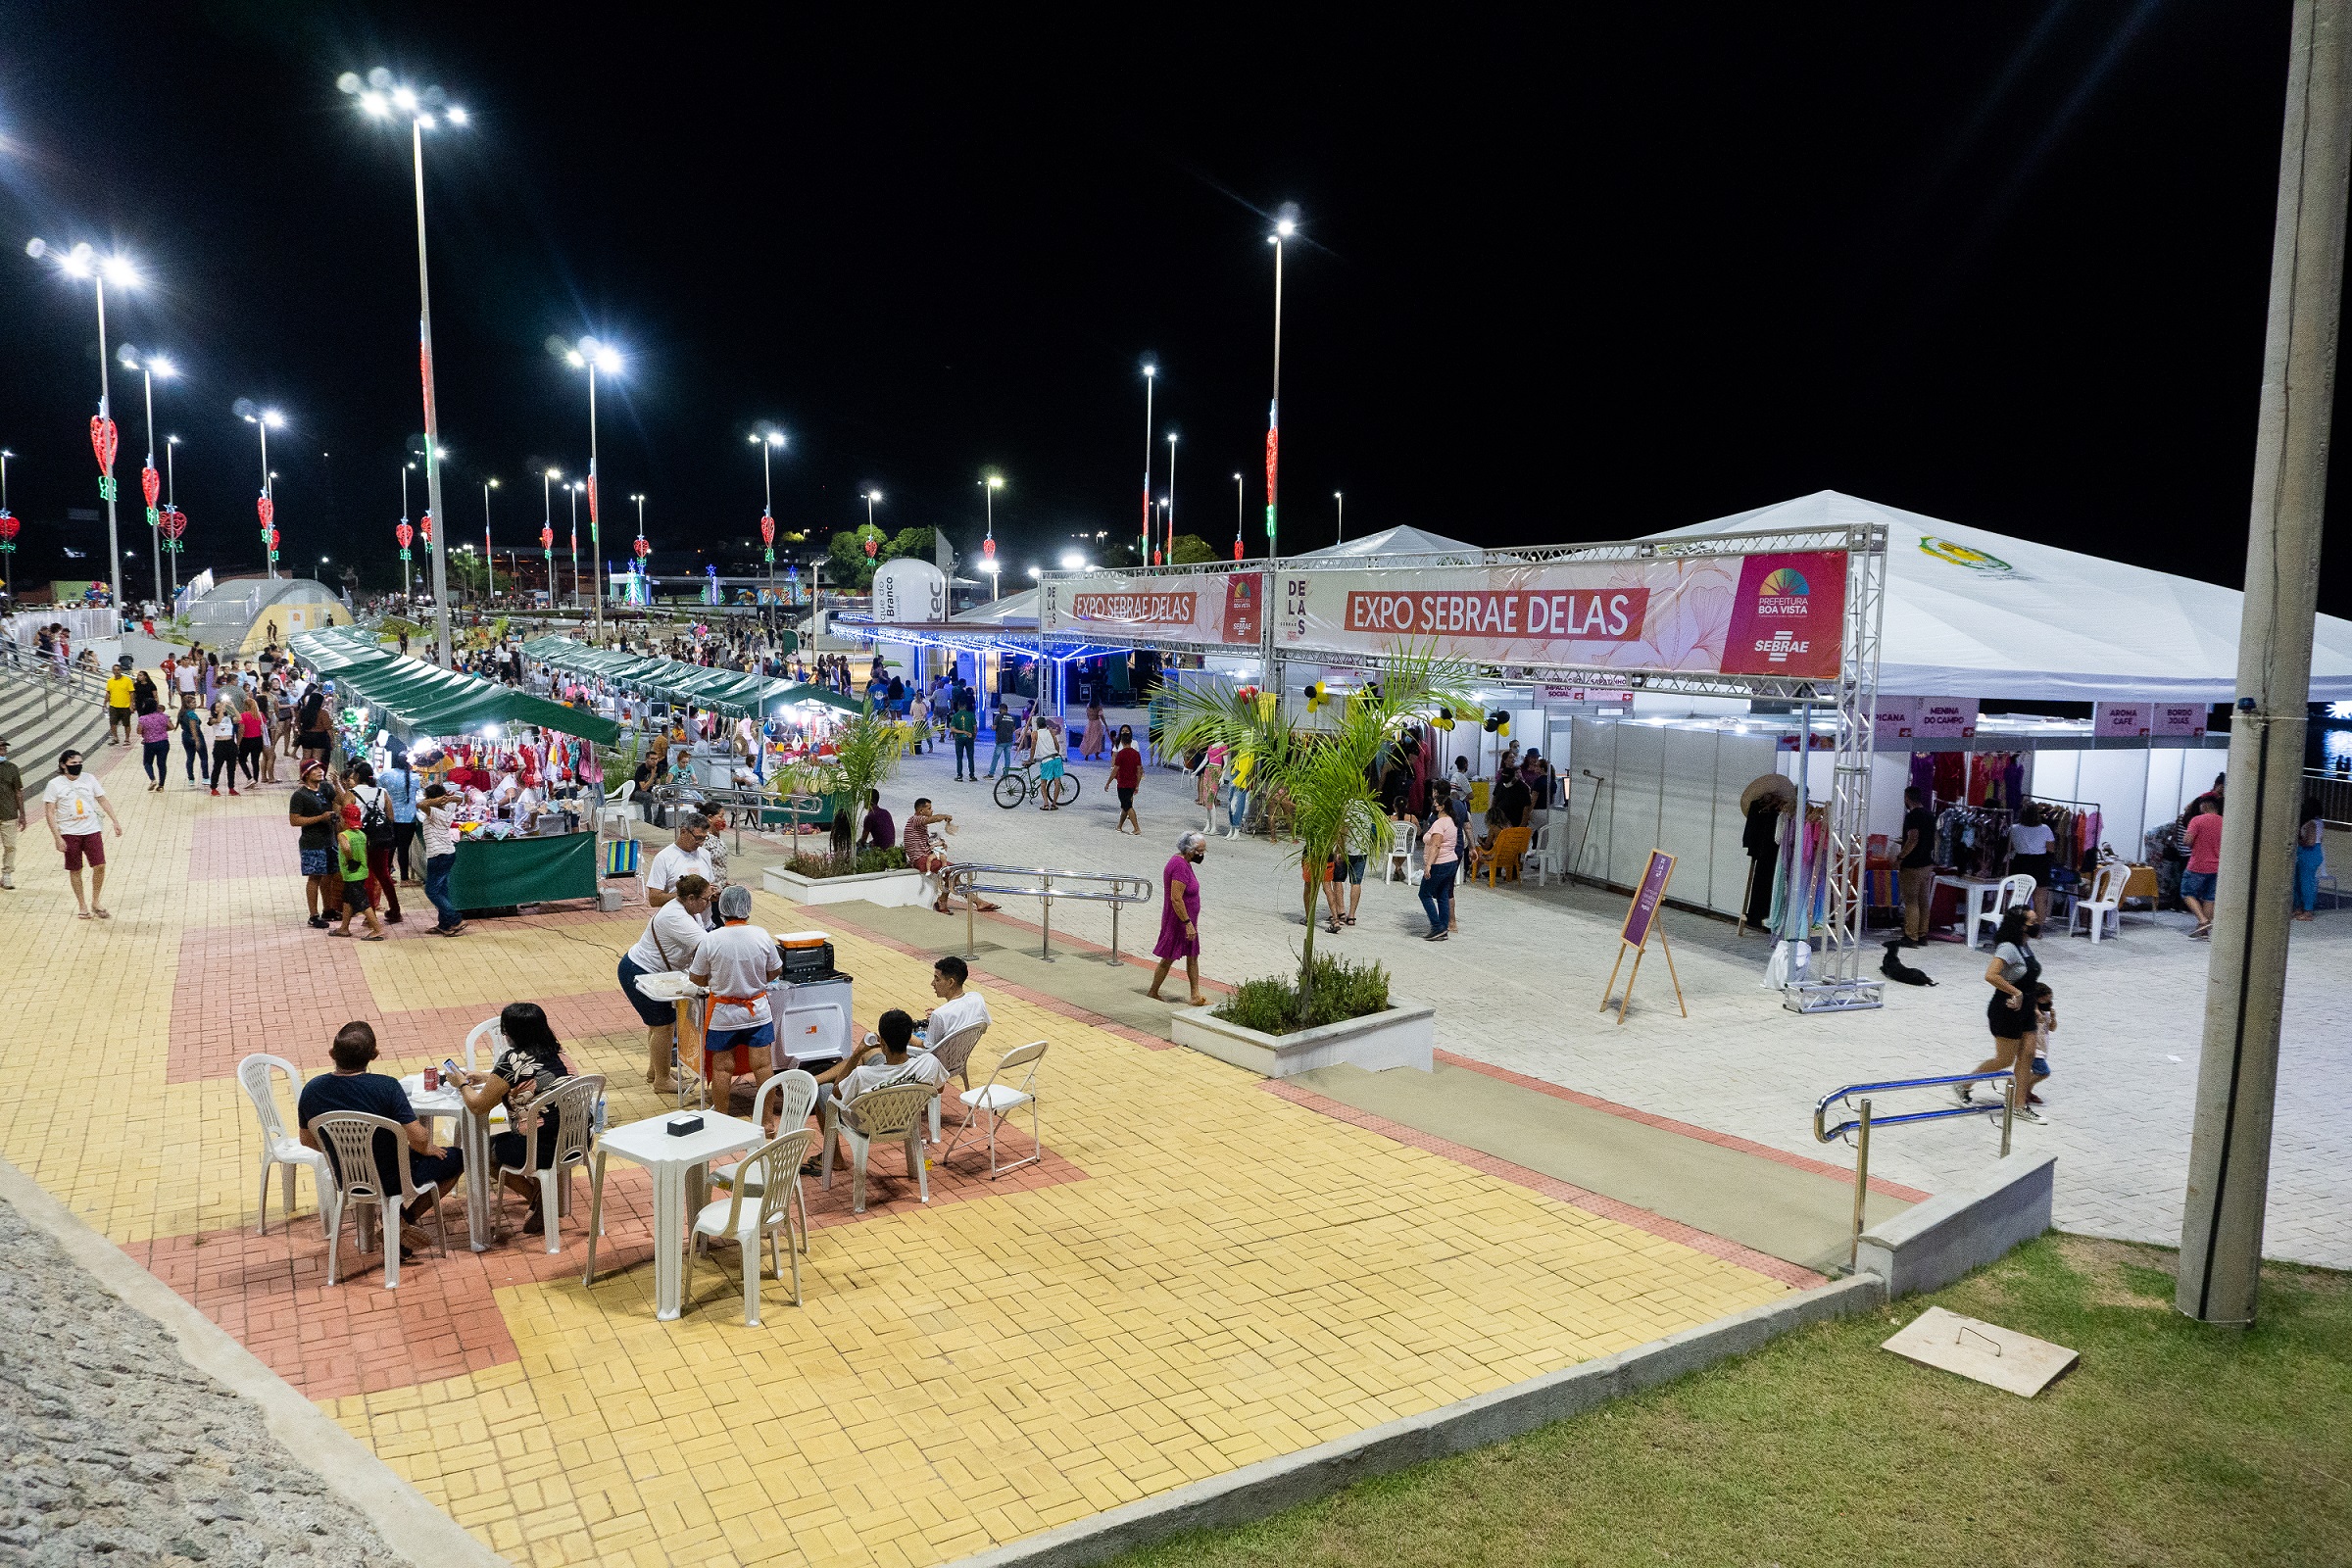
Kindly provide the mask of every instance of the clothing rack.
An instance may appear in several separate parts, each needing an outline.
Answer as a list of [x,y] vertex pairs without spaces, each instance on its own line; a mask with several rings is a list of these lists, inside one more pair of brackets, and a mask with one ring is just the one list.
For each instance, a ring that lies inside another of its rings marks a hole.
[[2016,814],[2006,808],[1956,804],[1944,807],[1936,818],[1936,863],[1955,867],[1962,876],[1983,879],[1994,878],[2004,873],[2009,855],[2009,828]]
[[2103,831],[2103,810],[2099,803],[2030,795],[2030,803],[2040,807],[2044,822],[2055,834],[2054,851],[2061,862],[2079,874],[2092,863],[2100,848],[2100,838]]

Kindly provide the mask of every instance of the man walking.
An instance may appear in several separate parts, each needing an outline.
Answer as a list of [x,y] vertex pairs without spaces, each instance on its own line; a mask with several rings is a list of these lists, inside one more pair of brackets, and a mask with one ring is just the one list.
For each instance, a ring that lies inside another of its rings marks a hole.
[[[59,774],[51,779],[43,794],[45,817],[65,863],[76,901],[78,918],[112,918],[102,902],[106,860],[103,826],[110,823],[119,838],[122,828],[99,779],[84,772],[82,753],[70,749],[59,756]],[[84,897],[82,870],[85,863],[91,868],[92,881],[88,896]]]
[[106,679],[106,695],[110,727],[109,745],[127,745],[131,737],[133,712],[134,683],[128,668],[119,663]]
[[324,783],[324,765],[316,760],[303,762],[300,785],[289,800],[289,824],[299,830],[300,868],[306,880],[306,899],[311,928],[325,930],[331,924],[323,910],[340,907],[341,887],[332,845],[337,812],[330,788]]
[[979,776],[975,755],[977,722],[976,713],[969,703],[959,701],[954,707],[948,723],[953,740],[956,781],[964,781],[967,777],[976,782]]
[[19,835],[28,823],[24,810],[21,770],[8,755],[8,743],[0,737],[0,890],[15,889],[14,875]]
[[1008,775],[1012,770],[1012,756],[1015,733],[1007,710],[1000,693],[992,710],[992,735],[993,741],[992,761],[986,777],[994,780],[1001,773]]

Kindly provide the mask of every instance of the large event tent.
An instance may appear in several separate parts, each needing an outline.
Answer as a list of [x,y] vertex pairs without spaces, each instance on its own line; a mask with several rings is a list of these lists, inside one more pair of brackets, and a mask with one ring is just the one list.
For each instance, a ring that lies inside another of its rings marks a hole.
[[445,736],[476,731],[491,723],[532,725],[607,745],[616,741],[620,727],[610,719],[466,673],[449,671],[419,660],[392,656],[344,634],[303,633],[289,641],[289,652],[334,683],[338,696],[348,693],[381,712],[385,726],[413,736]]
[[[2056,701],[2153,700],[2227,702],[2234,696],[2242,595],[2238,590],[1937,519],[1833,491],[1822,492],[1651,536],[1655,539],[1878,521],[1888,532],[1885,615],[1878,690],[1895,694]],[[2352,700],[2352,620],[2317,615],[2310,700]]]

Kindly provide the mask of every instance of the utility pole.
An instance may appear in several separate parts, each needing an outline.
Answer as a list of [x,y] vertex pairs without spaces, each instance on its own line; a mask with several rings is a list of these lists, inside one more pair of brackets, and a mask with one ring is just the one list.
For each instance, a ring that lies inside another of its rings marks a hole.
[[2229,762],[2231,785],[2225,824],[2176,1299],[2182,1314],[2213,1323],[2248,1324],[2256,1314],[2289,929],[2287,898],[2299,810],[2343,269],[2348,178],[2352,165],[2352,0],[2298,0],[2294,6],[2236,685]]

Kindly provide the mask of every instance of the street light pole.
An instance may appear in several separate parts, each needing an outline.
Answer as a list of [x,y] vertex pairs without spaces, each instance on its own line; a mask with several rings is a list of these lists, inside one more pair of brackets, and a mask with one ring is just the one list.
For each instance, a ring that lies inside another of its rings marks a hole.
[[98,327],[101,393],[97,419],[93,421],[92,433],[101,468],[101,492],[107,504],[110,560],[110,592],[118,616],[122,608],[121,558],[117,517],[117,488],[114,477],[115,429],[112,419],[105,314],[105,285],[110,275],[124,288],[135,286],[140,279],[129,259],[118,254],[100,260],[86,243],[75,244],[69,252],[56,253],[36,236],[24,249],[36,261],[55,255],[58,265],[71,278],[90,277],[94,284]]
[[[419,277],[420,316],[419,325],[428,518],[447,516],[443,509],[434,360],[431,331],[424,187],[421,146],[422,116],[412,116],[412,150]],[[448,528],[444,520],[442,547],[428,549],[436,610],[436,637],[439,665],[445,669],[454,667],[446,570]]]
[[1156,369],[1155,366],[1148,363],[1143,369],[1147,384],[1147,405],[1145,426],[1145,466],[1143,487],[1142,535],[1138,558],[1138,565],[1150,564],[1151,558],[1152,509],[1152,408]]
[[269,536],[274,529],[273,489],[274,476],[270,467],[267,455],[267,433],[271,424],[283,424],[283,416],[276,410],[259,410],[244,416],[247,421],[255,424],[259,435],[263,481],[261,495],[270,505],[263,510],[268,513],[262,532],[265,557],[266,579],[274,580],[274,551]]
[[1244,534],[1246,502],[1243,473],[1238,471],[1232,474],[1237,487],[1237,528],[1234,551],[1234,559],[1237,563],[1245,558]]
[[1344,516],[1344,493],[1336,490],[1333,494],[1336,506],[1337,514],[1338,538],[1340,542],[1344,542],[1345,537]]
[[991,599],[994,603],[999,597],[1001,575],[993,539],[993,500],[995,492],[1003,487],[1004,481],[1000,474],[991,474],[981,481],[987,505],[987,534],[983,553],[984,566],[991,578]]
[[[167,507],[175,512],[175,449],[181,438],[175,435],[167,435],[166,458]],[[176,602],[176,557],[179,552],[179,540],[174,538],[169,574],[169,596],[166,601],[166,615],[172,613],[172,607]],[[0,511],[5,511],[4,495],[0,495]],[[4,468],[0,468],[0,475],[4,475]]]
[[494,554],[491,529],[490,492],[501,483],[495,476],[484,480],[484,557],[486,576],[485,606],[495,593]]
[[[13,547],[0,552],[0,591],[4,591],[13,611]],[[0,518],[8,517],[6,467],[8,461],[16,455],[8,449],[0,448]]]
[[1267,488],[1266,520],[1269,560],[1277,554],[1277,487],[1280,366],[1284,241],[1295,232],[1295,221],[1287,217],[1280,220],[1268,240],[1275,248],[1274,295],[1273,375],[1265,457]]
[[143,355],[126,342],[118,354],[125,368],[139,369],[143,379],[147,446],[141,480],[143,500],[150,522],[157,600],[164,601],[164,554],[159,511],[148,488],[155,470],[152,389],[153,378],[159,373],[168,378],[176,372],[168,357]]
[[571,596],[576,609],[578,596],[577,556],[577,512],[580,481],[571,481],[566,486],[570,500],[569,542],[569,563],[571,578]]
[[[415,470],[415,462],[404,462],[402,472],[403,498],[400,523],[406,527],[409,523],[409,500],[408,475]],[[414,598],[409,553],[405,547],[402,552],[402,561],[404,575],[404,602]],[[407,610],[414,607],[404,603],[404,618]]]
[[601,555],[601,506],[599,494],[600,467],[597,429],[597,384],[599,372],[615,373],[621,368],[620,356],[610,347],[587,335],[564,354],[570,365],[587,372],[590,438],[590,466],[585,483],[591,518],[591,542],[595,641],[601,647],[603,638],[603,564]]
[[2249,1323],[2256,1318],[2290,930],[2286,894],[2303,795],[2303,764],[2340,316],[2352,126],[2352,0],[2296,0],[2292,22],[2237,672],[2230,750],[2230,811],[2226,813],[2175,1300],[2178,1311],[2206,1323]]
[[1167,563],[1173,564],[1173,526],[1178,434],[1171,431],[1167,436],[1170,457],[1165,514],[1163,522],[1162,535]]

